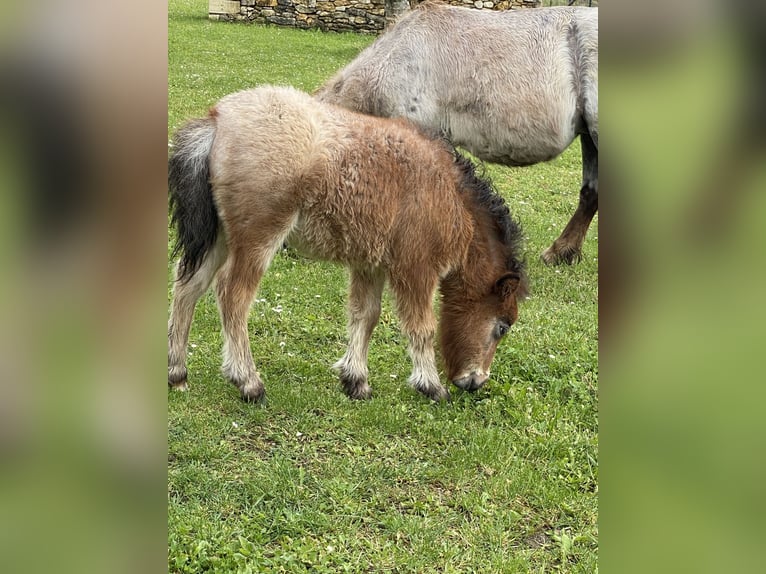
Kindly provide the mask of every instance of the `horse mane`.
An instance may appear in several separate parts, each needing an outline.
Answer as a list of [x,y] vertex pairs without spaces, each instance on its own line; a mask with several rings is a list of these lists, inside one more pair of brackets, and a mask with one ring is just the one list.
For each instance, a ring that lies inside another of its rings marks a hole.
[[503,198],[494,189],[490,179],[482,167],[482,174],[477,173],[477,167],[470,159],[453,149],[455,164],[462,176],[463,186],[470,194],[473,202],[480,210],[484,211],[495,224],[497,237],[507,250],[506,266],[508,271],[518,274],[524,287],[523,292],[526,293],[526,262],[523,256],[523,231],[519,222],[513,218]]

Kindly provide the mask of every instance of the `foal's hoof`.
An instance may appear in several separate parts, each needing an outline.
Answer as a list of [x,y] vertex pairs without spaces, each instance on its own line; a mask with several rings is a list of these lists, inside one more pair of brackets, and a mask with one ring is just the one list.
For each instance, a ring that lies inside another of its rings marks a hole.
[[372,396],[372,390],[367,381],[361,378],[343,374],[340,375],[340,381],[344,392],[351,400],[369,400]]
[[262,383],[261,384],[255,383],[248,383],[239,387],[241,399],[245,402],[250,403],[257,403],[263,401],[265,396],[265,389]]
[[447,388],[441,385],[425,388],[419,388],[418,390],[424,395],[435,402],[451,402],[451,396]]
[[186,380],[183,380],[178,382],[174,382],[168,381],[168,386],[171,390],[183,392],[188,391],[188,384]]
[[550,265],[568,264],[569,265],[579,262],[581,259],[581,252],[577,248],[571,247],[556,248],[555,243],[554,245],[545,250],[541,255],[541,259],[545,264]]
[[170,368],[168,374],[168,385],[169,389],[180,391],[188,391],[187,377],[187,373],[186,369]]

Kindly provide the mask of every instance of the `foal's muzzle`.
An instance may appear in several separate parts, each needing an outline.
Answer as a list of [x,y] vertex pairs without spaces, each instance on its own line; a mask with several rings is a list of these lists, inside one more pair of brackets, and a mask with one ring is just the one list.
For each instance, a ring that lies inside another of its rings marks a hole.
[[489,374],[482,374],[473,372],[468,375],[453,380],[454,385],[466,391],[473,392],[482,387],[489,378]]

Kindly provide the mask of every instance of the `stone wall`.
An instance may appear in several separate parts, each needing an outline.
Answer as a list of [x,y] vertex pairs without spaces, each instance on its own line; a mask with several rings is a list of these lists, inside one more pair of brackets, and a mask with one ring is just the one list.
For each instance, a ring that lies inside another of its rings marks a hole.
[[[284,26],[305,29],[319,28],[324,31],[349,31],[378,34],[385,28],[387,21],[393,18],[391,0],[209,0],[209,18],[215,20],[236,20],[250,22],[268,23]],[[447,0],[449,4],[481,9],[501,10],[540,6],[542,0]]]

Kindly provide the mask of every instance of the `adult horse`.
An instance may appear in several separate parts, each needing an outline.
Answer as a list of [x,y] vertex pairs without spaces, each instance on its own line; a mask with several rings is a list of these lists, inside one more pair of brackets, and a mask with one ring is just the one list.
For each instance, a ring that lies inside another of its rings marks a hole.
[[562,7],[501,11],[477,10],[449,6],[428,1],[405,14],[394,25],[316,92],[318,99],[377,116],[406,117],[424,127],[443,133],[452,143],[466,149],[483,160],[511,166],[523,166],[554,159],[580,135],[583,161],[583,178],[578,208],[557,240],[541,255],[546,263],[572,263],[581,257],[581,247],[598,203],[598,8]]
[[176,133],[168,168],[172,219],[177,228],[179,259],[169,327],[169,386],[187,388],[186,349],[195,304],[214,279],[225,338],[223,372],[246,400],[260,400],[265,390],[251,354],[247,331],[248,311],[258,284],[283,240],[313,257],[344,263],[350,270],[349,345],[336,367],[344,390],[350,398],[365,399],[371,396],[367,367],[368,340],[379,318],[383,285],[387,280],[395,296],[402,330],[407,335],[413,368],[409,384],[435,401],[450,396],[439,378],[433,345],[436,322],[432,303],[438,285],[441,295],[440,341],[448,378],[458,387],[474,391],[486,382],[497,345],[517,318],[517,300],[526,293],[526,279],[520,253],[521,232],[504,203],[486,181],[475,175],[473,163],[459,155],[445,140],[429,138],[407,121],[371,117],[320,102],[292,88],[263,87],[224,96],[204,119],[193,120]]

